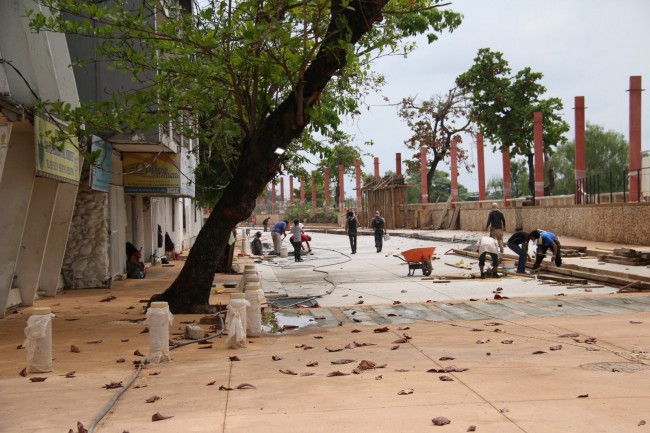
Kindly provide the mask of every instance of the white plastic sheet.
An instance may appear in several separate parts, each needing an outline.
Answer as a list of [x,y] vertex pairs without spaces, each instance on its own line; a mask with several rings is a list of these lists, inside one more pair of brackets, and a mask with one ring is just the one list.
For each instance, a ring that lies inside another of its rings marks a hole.
[[145,323],[149,325],[149,356],[147,360],[151,364],[157,364],[171,361],[169,346],[169,328],[173,321],[173,316],[167,307],[150,308],[147,310]]
[[264,297],[264,293],[257,283],[247,283],[245,294],[246,298],[250,305],[247,309],[247,316],[246,329],[248,337],[260,337],[262,334],[262,323],[261,304]]
[[27,325],[24,331],[26,338],[23,345],[27,350],[27,371],[31,373],[36,372],[48,372],[52,371],[52,338],[51,321],[55,314],[49,313],[50,314],[34,315],[30,316],[27,321]]
[[227,307],[226,326],[228,330],[228,336],[226,340],[226,348],[241,348],[246,347],[247,340],[246,339],[246,313],[247,307],[250,307],[250,302],[245,299],[237,299],[231,298]]

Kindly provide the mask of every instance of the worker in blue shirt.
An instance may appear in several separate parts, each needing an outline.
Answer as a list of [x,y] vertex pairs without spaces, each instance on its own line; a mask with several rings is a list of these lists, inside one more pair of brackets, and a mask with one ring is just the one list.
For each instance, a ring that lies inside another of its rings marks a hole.
[[531,232],[530,236],[531,240],[535,240],[537,245],[537,250],[535,262],[533,268],[538,270],[549,248],[551,249],[553,255],[550,261],[554,261],[556,266],[560,267],[562,265],[560,244],[559,239],[554,233],[537,229]]
[[274,247],[274,251],[275,255],[280,255],[281,242],[286,236],[286,230],[289,226],[288,224],[288,220],[284,220],[278,222],[273,226],[271,236],[272,234],[272,239]]

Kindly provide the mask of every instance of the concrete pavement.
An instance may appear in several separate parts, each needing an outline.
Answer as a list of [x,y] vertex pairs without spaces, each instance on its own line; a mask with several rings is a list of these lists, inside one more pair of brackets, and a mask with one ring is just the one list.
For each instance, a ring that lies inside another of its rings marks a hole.
[[[345,235],[313,234],[314,254],[300,264],[281,259],[258,265],[267,296],[315,297],[318,307],[282,310],[281,321],[292,317],[305,327],[249,340],[246,349],[225,350],[223,337],[173,350],[173,363],[144,368],[94,431],[99,432],[361,432],[430,432],[432,428],[447,432],[640,432],[648,429],[650,396],[650,295],[643,293],[616,294],[612,287],[596,287],[590,292],[515,277],[489,280],[457,280],[442,284],[407,276],[406,267],[392,254],[428,242],[394,236],[377,255],[370,237],[359,239],[359,253],[350,256]],[[30,309],[10,315],[0,323],[0,408],[0,431],[9,433],[77,431],[77,420],[87,427],[118,389],[104,389],[105,384],[128,381],[134,373],[133,362],[148,352],[148,335],[144,333],[142,301],[165,289],[183,264],[173,261],[174,267],[153,266],[145,280],[114,281],[112,289],[73,290],[36,302],[35,306],[51,306],[57,315],[53,322],[54,372],[22,377],[18,374],[25,364],[25,350],[16,349],[24,339],[23,330]],[[446,265],[462,258],[442,253],[463,244],[434,241],[440,259],[434,261],[434,273],[476,272],[475,259],[471,272]],[[172,329],[172,339],[179,339],[186,322],[199,323],[200,315],[176,315]],[[431,422],[436,417],[446,417],[451,423],[438,427]],[[362,370],[363,360],[377,364],[374,369]],[[44,382],[29,382],[32,376],[47,377]],[[152,422],[153,414],[173,417]],[[79,353],[69,351],[72,343],[81,349]],[[218,282],[234,277],[217,275]],[[223,293],[212,298],[223,303]],[[109,296],[116,296],[109,302],[99,302]],[[74,378],[63,376],[74,370]]]

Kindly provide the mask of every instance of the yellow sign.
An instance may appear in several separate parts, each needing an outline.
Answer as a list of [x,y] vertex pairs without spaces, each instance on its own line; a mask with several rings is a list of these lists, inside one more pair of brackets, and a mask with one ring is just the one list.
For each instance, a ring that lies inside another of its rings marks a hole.
[[128,194],[171,195],[179,195],[181,185],[178,154],[150,153],[123,153],[123,166],[124,174],[123,178],[124,192]]
[[36,150],[36,172],[37,176],[47,177],[67,183],[78,184],[80,177],[80,156],[78,148],[78,139],[74,137],[67,138],[62,145],[54,144],[52,141],[61,127],[53,122],[36,115],[34,119]]

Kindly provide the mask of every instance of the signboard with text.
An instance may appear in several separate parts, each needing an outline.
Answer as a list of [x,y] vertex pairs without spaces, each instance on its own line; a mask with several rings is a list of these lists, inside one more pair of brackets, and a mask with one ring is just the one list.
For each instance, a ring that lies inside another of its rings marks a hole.
[[181,191],[179,155],[177,154],[153,153],[123,153],[123,167],[124,173],[123,178],[124,192],[128,194],[167,195],[180,195]]
[[54,138],[61,127],[51,120],[47,120],[39,116],[34,116],[36,156],[36,176],[46,177],[67,183],[78,184],[80,177],[80,155],[78,149],[78,139],[75,137],[70,137],[66,139],[61,143],[54,142]]

